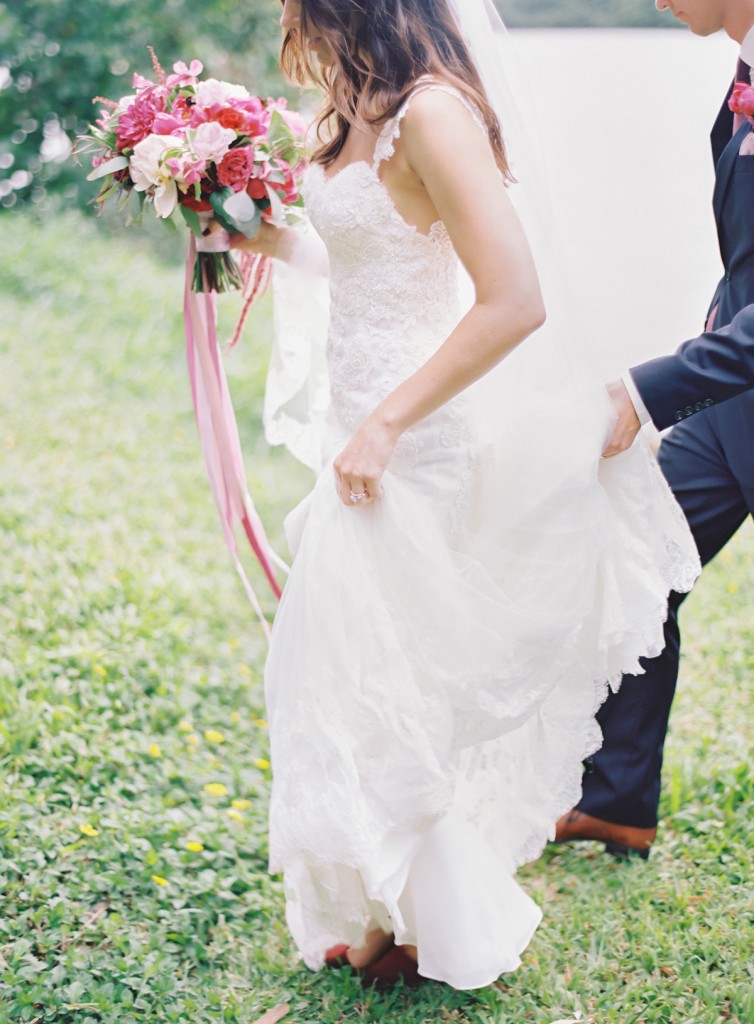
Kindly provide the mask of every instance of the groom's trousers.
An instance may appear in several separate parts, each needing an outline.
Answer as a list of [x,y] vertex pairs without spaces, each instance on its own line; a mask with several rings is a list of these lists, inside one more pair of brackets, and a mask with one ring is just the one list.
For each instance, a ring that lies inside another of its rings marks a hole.
[[[656,825],[664,742],[678,675],[680,651],[678,611],[685,595],[672,594],[665,630],[666,647],[659,657],[643,661],[644,675],[624,677],[620,690],[608,698],[598,715],[605,741],[584,777],[583,796],[578,808],[593,817],[620,824],[649,829]],[[754,516],[754,393],[749,392],[677,424],[662,441],[659,458],[661,467],[689,521],[704,565],[711,560],[735,533],[750,513]]]

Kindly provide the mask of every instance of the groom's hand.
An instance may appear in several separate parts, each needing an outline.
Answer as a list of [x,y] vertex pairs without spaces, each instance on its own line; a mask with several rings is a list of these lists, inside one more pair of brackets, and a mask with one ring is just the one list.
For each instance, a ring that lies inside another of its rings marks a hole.
[[611,435],[603,452],[603,458],[609,458],[619,454],[630,448],[641,428],[641,423],[625,386],[619,379],[608,384],[607,389],[617,416]]

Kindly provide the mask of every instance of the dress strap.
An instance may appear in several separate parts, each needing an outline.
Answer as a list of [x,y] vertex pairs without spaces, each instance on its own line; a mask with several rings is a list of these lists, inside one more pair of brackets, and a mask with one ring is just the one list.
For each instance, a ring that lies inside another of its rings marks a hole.
[[391,158],[395,153],[395,143],[400,138],[402,122],[408,111],[411,103],[415,96],[422,92],[433,91],[444,92],[455,97],[465,106],[480,129],[487,135],[487,129],[479,110],[461,91],[450,85],[441,81],[430,77],[426,77],[419,80],[402,105],[397,114],[386,123],[378,138],[374,153],[373,170],[377,169],[381,163]]

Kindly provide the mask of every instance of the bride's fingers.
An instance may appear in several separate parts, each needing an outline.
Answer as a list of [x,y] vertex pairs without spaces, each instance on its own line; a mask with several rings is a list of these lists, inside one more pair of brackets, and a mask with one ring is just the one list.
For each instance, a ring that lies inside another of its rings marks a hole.
[[369,496],[369,501],[377,501],[382,495],[383,491],[380,478],[374,477],[365,477],[363,481],[365,490],[366,490]]
[[338,494],[342,503],[349,507],[357,507],[368,503],[372,500],[370,492],[364,480],[340,475],[336,474],[338,481]]
[[371,498],[369,491],[364,481],[360,479],[345,479],[341,493],[341,497],[344,503],[351,507],[357,507],[362,506],[370,502]]

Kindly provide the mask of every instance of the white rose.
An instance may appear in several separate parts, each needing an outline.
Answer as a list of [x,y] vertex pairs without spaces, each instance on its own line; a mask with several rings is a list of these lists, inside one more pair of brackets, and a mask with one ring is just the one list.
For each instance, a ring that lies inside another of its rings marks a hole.
[[247,99],[251,96],[244,86],[224,82],[214,79],[208,79],[197,84],[195,93],[197,102],[200,106],[208,107],[218,104],[224,104],[231,98]]
[[196,157],[207,162],[219,162],[226,154],[231,144],[236,138],[236,132],[232,129],[223,127],[216,122],[209,122],[200,125],[191,136],[191,148]]

